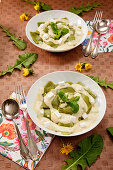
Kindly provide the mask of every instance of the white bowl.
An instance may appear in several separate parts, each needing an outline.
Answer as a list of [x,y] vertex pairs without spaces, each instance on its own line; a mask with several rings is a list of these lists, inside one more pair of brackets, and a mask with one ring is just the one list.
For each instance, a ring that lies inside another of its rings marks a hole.
[[[70,50],[76,47],[82,43],[85,39],[87,35],[88,30],[87,26],[85,22],[82,18],[77,15],[67,11],[59,10],[53,10],[49,11],[43,12],[39,14],[38,14],[30,19],[26,26],[26,35],[27,37],[31,42],[32,43],[36,46],[42,49],[52,52],[62,52]],[[40,22],[44,22],[54,18],[63,18],[66,17],[68,18],[70,22],[74,23],[78,26],[81,26],[82,27],[83,35],[81,39],[76,45],[76,46],[69,48],[70,49],[57,50],[57,48],[55,49],[48,49],[40,47],[40,46],[33,41],[31,36],[30,33],[30,32],[34,32],[36,31],[38,27],[37,23]]]
[[[103,118],[106,110],[106,101],[105,96],[102,90],[97,83],[90,78],[80,73],[69,71],[56,71],[58,72],[53,72],[46,75],[37,80],[31,87],[28,92],[27,99],[27,106],[28,112],[30,116],[34,123],[42,129],[49,133],[60,136],[75,136],[83,134],[91,130],[97,126]],[[39,88],[45,86],[45,84],[49,81],[53,81],[56,85],[58,82],[65,81],[70,81],[74,83],[80,81],[90,88],[93,92],[94,91],[97,96],[97,101],[99,108],[99,116],[96,122],[89,128],[81,132],[75,133],[69,135],[57,134],[59,133],[48,129],[44,127],[40,124],[39,125],[37,115],[33,109],[33,105],[35,100],[36,100],[37,92]]]

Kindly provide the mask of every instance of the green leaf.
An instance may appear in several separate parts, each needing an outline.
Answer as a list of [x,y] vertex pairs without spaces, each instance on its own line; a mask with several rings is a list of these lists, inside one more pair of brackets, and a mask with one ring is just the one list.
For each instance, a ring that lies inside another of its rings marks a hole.
[[36,53],[25,53],[23,54],[18,56],[20,59],[22,65],[24,65],[24,67],[29,68],[30,66],[31,65],[35,62],[38,56]]
[[49,11],[47,10],[52,10],[52,7],[49,5],[48,4],[37,1],[33,0],[34,1],[26,0],[22,0],[26,2],[34,5],[39,4],[40,5],[40,9],[42,10]]
[[43,3],[40,3],[41,9],[46,11],[51,10],[52,10],[51,6],[47,4]]
[[109,83],[107,83],[107,86],[112,89],[113,89],[113,82]]
[[110,136],[111,134],[113,138],[113,127],[110,127],[106,129],[110,134]]
[[56,23],[51,22],[50,25],[54,34],[58,34],[58,28]]
[[68,32],[69,34],[69,29],[65,28],[64,27],[61,31],[61,36],[63,36],[67,34]]
[[[29,69],[30,65],[31,65],[35,62],[38,57],[39,56],[35,53],[24,53],[24,54],[17,56],[19,57],[19,61],[17,58],[15,65],[13,66],[8,66],[8,70],[2,71],[0,75],[1,76],[3,76],[8,73],[12,73],[14,69],[18,69],[21,70],[22,69],[22,65],[23,66]],[[30,71],[33,72],[32,68]]]
[[70,106],[73,112],[73,113],[77,113],[79,109],[79,104],[78,106],[77,101],[81,98],[78,96],[71,98],[73,99],[68,99],[68,97],[63,91],[59,90],[57,92],[60,98],[63,102],[67,102]]
[[90,3],[89,3],[85,6],[84,7],[82,3],[80,7],[81,8],[71,7],[69,10],[69,11],[78,15],[78,14],[82,14],[83,12],[87,12],[91,10],[100,6],[102,4],[98,3],[93,3],[91,6]]
[[5,146],[9,146],[13,145],[13,143],[5,142],[7,141],[3,142],[1,140],[0,145]]
[[65,28],[59,29],[58,28],[56,23],[51,22],[50,25],[54,34],[56,34],[54,38],[56,40],[57,40],[61,37],[65,35],[69,32],[69,29]]
[[75,7],[71,7],[69,11],[78,15],[79,14],[81,14],[83,10],[82,9],[78,9]]
[[78,112],[79,108],[79,106],[76,101],[70,101],[69,104],[72,109],[73,112],[76,113]]
[[22,0],[24,1],[31,4],[36,5],[37,3],[33,0],[34,1],[26,0]]
[[102,80],[99,80],[99,77],[95,77],[90,75],[86,75],[92,79],[98,84],[103,87],[108,88],[108,87],[112,89],[113,89],[113,82],[109,83],[106,82],[104,77]]
[[78,149],[71,152],[70,155],[73,158],[69,159],[68,159],[64,161],[68,164],[62,167],[62,170],[77,170],[78,166],[81,166],[82,170],[84,170],[86,167],[88,163],[89,166],[93,165],[91,164],[96,161],[97,157],[101,154],[103,147],[103,141],[102,136],[98,134],[96,134],[89,136],[89,137],[82,140],[78,145]]
[[81,96],[78,96],[74,97],[69,100],[70,102],[74,102],[75,100],[75,102],[79,101],[80,97]]
[[54,37],[55,40],[59,40],[61,36],[61,33],[58,29],[58,35],[57,33]]
[[105,78],[104,78],[97,83],[102,86],[107,88],[107,85],[105,81]]
[[57,92],[59,96],[63,102],[68,102],[67,94],[66,96],[65,93],[60,90],[57,91]]
[[0,25],[0,26],[4,32],[5,32],[7,36],[9,36],[11,40],[12,40],[14,45],[16,45],[19,49],[24,50],[26,49],[27,45],[25,41],[20,37],[16,38],[15,35],[15,34],[10,33],[9,30],[4,28],[4,26]]
[[94,80],[94,81],[98,83],[99,79],[99,77],[95,77],[90,75],[86,75],[89,77]]

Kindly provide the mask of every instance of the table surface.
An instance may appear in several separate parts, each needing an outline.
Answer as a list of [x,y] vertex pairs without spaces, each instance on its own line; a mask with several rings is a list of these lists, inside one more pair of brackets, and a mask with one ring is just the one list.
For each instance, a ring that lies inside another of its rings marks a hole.
[[[0,105],[4,100],[8,98],[13,91],[16,85],[23,84],[23,86],[26,91],[27,92],[33,83],[42,76],[50,72],[62,70],[67,70],[74,71],[74,66],[79,62],[87,62],[92,64],[92,68],[89,72],[90,74],[95,76],[99,75],[101,79],[105,76],[107,81],[113,81],[113,53],[103,53],[99,54],[97,58],[93,60],[89,57],[85,58],[82,53],[80,46],[70,51],[62,53],[50,53],[35,47],[34,45],[29,42],[25,34],[25,29],[27,22],[20,21],[19,17],[22,13],[27,12],[30,14],[30,17],[34,16],[36,12],[34,10],[32,5],[22,1],[23,0],[3,0],[0,4],[0,23],[9,28],[11,32],[15,32],[17,36],[22,36],[27,42],[27,48],[24,52],[20,50],[13,46],[11,41],[9,41],[9,38],[5,36],[5,35],[0,28],[0,37],[1,41],[0,48],[0,70],[3,70],[7,68],[7,65],[13,65],[18,55],[22,54],[25,52],[34,52],[38,53],[38,58],[36,62],[32,66],[35,71],[34,75],[27,77],[23,77],[22,72],[18,71],[14,71],[12,75],[7,75],[4,77],[0,78]],[[35,170],[59,170],[64,163],[64,160],[68,157],[61,154],[60,151],[62,144],[61,140],[67,143],[72,143],[75,148],[77,148],[78,143],[84,138],[92,134],[97,133],[102,135],[104,141],[104,145],[103,150],[100,156],[96,161],[91,167],[85,169],[98,170],[113,170],[113,142],[108,134],[107,135],[106,128],[112,126],[113,126],[113,97],[111,89],[103,89],[107,102],[107,108],[105,116],[101,122],[96,128],[89,132],[85,134],[80,136],[67,138],[55,137],[52,143],[37,166]],[[69,10],[69,7],[76,5],[75,6],[79,7],[83,0],[74,1],[76,0],[44,0],[42,1],[51,5],[53,9]],[[103,5],[97,9],[99,10],[103,10],[103,18],[113,19],[113,10],[112,8],[113,4],[113,0],[99,0]],[[21,170],[25,168],[23,168],[11,161],[1,155],[0,156],[0,170],[5,169],[12,170]],[[95,9],[87,13],[83,13],[82,18],[85,20],[92,20],[95,13]],[[85,0],[84,4],[86,5],[88,2],[98,2],[98,0]],[[85,71],[82,73],[87,74]]]

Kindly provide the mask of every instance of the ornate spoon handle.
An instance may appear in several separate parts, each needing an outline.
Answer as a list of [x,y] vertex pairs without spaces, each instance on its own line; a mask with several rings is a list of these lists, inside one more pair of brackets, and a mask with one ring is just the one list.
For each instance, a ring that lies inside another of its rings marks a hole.
[[13,121],[15,125],[16,131],[18,136],[20,148],[20,153],[24,160],[25,159],[27,162],[31,157],[31,156],[29,152],[29,150],[26,145],[22,137],[18,128],[18,127],[14,121]]
[[91,53],[92,60],[93,59],[95,59],[97,57],[98,53],[98,47],[101,35],[100,33],[99,36],[94,49]]
[[26,112],[25,114],[26,111],[22,111],[24,112],[24,116],[27,130],[28,140],[28,147],[30,152],[32,156],[32,160],[34,160],[34,161],[38,159],[40,157],[38,148],[35,142],[31,133],[30,126],[29,128],[29,123],[26,116]]

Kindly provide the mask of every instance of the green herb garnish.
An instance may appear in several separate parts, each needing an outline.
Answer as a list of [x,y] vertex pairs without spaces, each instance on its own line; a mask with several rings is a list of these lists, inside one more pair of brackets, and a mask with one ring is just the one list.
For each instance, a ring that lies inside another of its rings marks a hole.
[[59,39],[63,36],[67,34],[68,32],[69,34],[69,29],[65,28],[60,29],[62,30],[58,30],[58,35],[57,35],[53,38],[57,40]]
[[96,8],[100,6],[102,4],[100,3],[94,3],[90,5],[89,1],[88,4],[85,6],[83,6],[83,4],[79,7],[81,8],[71,7],[69,10],[69,11],[78,15],[79,13],[79,15],[83,13],[83,12],[87,12]]
[[73,112],[76,113],[79,111],[79,106],[76,101],[69,101],[68,103],[72,109]]
[[69,101],[67,95],[63,92],[60,90],[57,91],[57,92],[59,96],[63,102],[68,102]]
[[106,129],[113,138],[113,127],[110,127]]
[[10,38],[13,42],[13,44],[17,46],[19,49],[24,50],[26,49],[27,45],[25,41],[20,37],[16,38],[14,33],[10,33],[8,29],[5,29],[5,27],[1,25],[0,26],[4,32],[5,32],[8,37],[10,37]]
[[67,34],[68,32],[69,34],[69,29],[65,28],[64,27],[61,31],[61,36],[63,36]]
[[77,113],[79,109],[79,105],[76,103],[79,101],[80,97],[78,96],[71,98],[73,99],[68,99],[68,97],[65,93],[60,90],[57,91],[57,92],[59,96],[62,101],[68,103],[74,113]]
[[99,77],[97,75],[96,77],[91,75],[86,75],[92,79],[98,84],[103,87],[108,88],[108,87],[112,89],[113,89],[113,82],[109,83],[106,82],[104,77],[102,80],[99,80]]
[[33,72],[33,70],[28,68],[30,67],[30,65],[31,65],[35,62],[38,57],[39,56],[35,53],[25,53],[23,54],[18,56],[19,58],[18,60],[17,58],[15,65],[14,66],[10,66],[9,64],[8,69],[9,70],[5,70],[1,72],[0,76],[3,76],[8,73],[12,73],[14,69],[16,69],[21,70],[23,65],[24,67],[29,69],[30,70],[28,71]]
[[54,34],[58,34],[58,28],[56,23],[51,22],[50,25]]
[[58,28],[56,23],[51,22],[50,24],[52,29],[53,33],[56,34],[54,38],[56,40],[60,39],[62,36],[66,35],[69,31],[70,30],[66,28],[58,29]]
[[52,7],[51,6],[47,4],[42,2],[36,1],[32,0],[34,1],[26,0],[22,0],[24,1],[31,4],[36,5],[38,4],[40,6],[40,10],[49,11],[47,10],[52,10]]
[[65,163],[66,161],[67,165],[62,166],[62,170],[77,170],[79,166],[80,166],[82,170],[83,170],[87,167],[87,163],[90,166],[96,161],[97,157],[101,154],[103,147],[103,141],[102,136],[98,134],[96,134],[89,136],[89,137],[82,140],[78,145],[78,149],[71,152],[70,155],[73,158],[65,160]]

